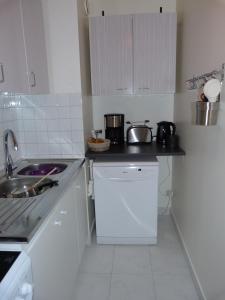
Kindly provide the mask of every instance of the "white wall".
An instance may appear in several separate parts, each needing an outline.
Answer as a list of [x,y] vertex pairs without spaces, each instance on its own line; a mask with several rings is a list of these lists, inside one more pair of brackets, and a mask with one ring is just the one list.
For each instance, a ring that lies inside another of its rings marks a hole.
[[88,17],[86,16],[83,4],[83,0],[67,0],[63,1],[57,0],[43,0],[43,10],[47,52],[50,87],[50,94],[81,93],[84,116],[83,114],[83,122],[85,141],[87,140],[93,126],[92,117],[91,92],[90,65],[89,42],[89,38]]
[[[125,113],[125,121],[141,121],[146,119],[150,120],[149,126],[154,127],[153,131],[154,135],[156,134],[157,122],[165,120],[168,121],[173,121],[173,117],[174,95],[170,95],[165,95],[137,96],[125,96],[117,97],[119,96],[103,97],[92,97],[93,105],[93,109],[94,129],[102,129],[104,133],[104,114],[111,113]],[[172,173],[171,159],[169,158],[167,164],[167,158],[163,157],[160,157],[160,166],[159,183],[164,182],[160,185],[159,206],[160,210],[166,206],[168,202],[168,198],[164,196],[167,190],[171,190],[171,171]],[[126,124],[125,128],[126,130],[128,126]],[[168,169],[168,163],[170,169]]]
[[[225,116],[224,103],[222,103],[218,125],[208,128],[191,125],[191,103],[196,100],[197,91],[185,91],[184,86],[184,81],[190,78],[195,74],[200,74],[220,67],[225,60],[225,42],[224,38],[225,22],[225,6],[221,1],[199,0],[179,0],[179,7],[182,11],[182,22],[179,27],[179,43],[178,52],[179,58],[178,65],[180,88],[175,100],[175,119],[181,139],[181,143],[186,152],[186,156],[182,158],[174,158],[173,172],[174,170],[173,187],[174,191],[173,210],[188,252],[192,261],[196,275],[199,281],[206,300],[225,300],[225,287],[224,283],[225,273],[225,262],[224,258],[225,248],[225,238],[224,234],[225,226],[225,186],[224,182],[225,174],[225,128],[224,124]],[[224,94],[221,100],[225,101]]]
[[105,15],[122,14],[144,13],[149,12],[159,12],[160,5],[161,6],[162,6],[164,11],[176,11],[176,0],[166,0],[168,1],[160,0],[138,0],[140,1],[134,0],[89,0],[89,4],[90,14],[93,15],[101,15],[102,10],[106,11],[105,12]]
[[[98,97],[96,96],[92,97],[93,105],[93,111],[94,129],[104,129],[104,114],[109,113],[125,113],[125,121],[143,121],[147,119],[150,120],[149,126],[154,128],[153,130],[155,135],[157,126],[157,122],[164,120],[173,121],[173,113],[174,95],[170,94],[164,95],[154,94],[156,95],[142,96],[118,96]],[[125,123],[125,130],[128,126]]]
[[50,93],[81,93],[80,57],[79,50],[78,18],[77,13],[77,1],[73,0],[42,0],[44,19],[44,25],[45,29],[49,77],[50,83]]
[[[89,34],[89,21],[83,6],[83,0],[77,0],[78,16],[79,41],[80,61],[81,88],[82,94],[83,116],[83,120],[84,134],[85,142],[89,138],[91,131],[93,127],[92,104],[91,91],[91,84],[90,61],[90,57]],[[88,143],[85,143],[86,148]]]

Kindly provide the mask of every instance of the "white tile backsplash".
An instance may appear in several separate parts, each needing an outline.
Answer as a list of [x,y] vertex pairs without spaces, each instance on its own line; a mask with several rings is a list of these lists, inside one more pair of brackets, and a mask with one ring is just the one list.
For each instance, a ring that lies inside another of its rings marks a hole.
[[[0,137],[2,140],[4,129],[9,128],[14,131],[18,140],[19,148],[18,153],[12,153],[15,160],[20,157],[33,158],[71,158],[84,156],[84,139],[83,130],[82,107],[82,100],[81,95],[71,94],[63,95],[34,95],[4,96],[0,96],[0,124],[1,128]],[[3,146],[0,142],[0,168],[3,168]]]

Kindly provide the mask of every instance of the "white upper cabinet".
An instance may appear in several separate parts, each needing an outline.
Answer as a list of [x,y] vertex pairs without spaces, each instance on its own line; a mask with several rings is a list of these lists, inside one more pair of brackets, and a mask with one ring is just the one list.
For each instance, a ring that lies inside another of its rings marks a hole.
[[21,0],[22,8],[22,14],[24,30],[24,35],[26,52],[27,62],[27,73],[30,93],[34,94],[47,93],[49,92],[48,72],[47,67],[47,59],[44,30],[42,9],[41,0]]
[[5,0],[0,2],[0,76],[0,92],[25,93],[48,93],[47,57],[45,46],[45,39],[43,26],[41,0]]
[[117,95],[130,94],[143,95],[157,93],[175,93],[176,48],[176,13],[152,13],[150,14],[144,14],[121,16],[92,17],[90,20],[90,41],[91,61],[92,89],[93,95]]
[[26,93],[28,85],[26,73],[26,60],[24,44],[24,40],[22,26],[22,21],[20,13],[20,1],[16,0],[7,0],[0,2],[0,68],[0,91],[11,92]]
[[132,42],[132,16],[118,16],[96,17],[90,17],[90,36],[91,58],[92,95],[111,95],[132,94],[133,90],[132,89],[133,82],[132,69],[133,54],[132,53],[133,49]]
[[133,34],[134,56],[134,93],[137,94],[162,93],[175,93],[175,81],[176,59],[176,13],[165,13],[161,14],[151,13],[153,14],[139,15],[135,15],[133,18]]

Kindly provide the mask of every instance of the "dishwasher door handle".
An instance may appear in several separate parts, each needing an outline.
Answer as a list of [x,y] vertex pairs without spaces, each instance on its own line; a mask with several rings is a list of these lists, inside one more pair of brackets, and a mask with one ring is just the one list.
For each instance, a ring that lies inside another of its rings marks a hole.
[[133,182],[142,181],[146,181],[147,178],[146,177],[142,178],[134,178],[130,179],[124,178],[117,178],[114,177],[110,178],[101,178],[107,181],[120,182]]

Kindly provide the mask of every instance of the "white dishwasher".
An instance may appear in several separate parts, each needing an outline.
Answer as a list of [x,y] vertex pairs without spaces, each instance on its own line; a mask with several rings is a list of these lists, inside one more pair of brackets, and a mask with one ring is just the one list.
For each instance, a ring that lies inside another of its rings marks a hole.
[[146,161],[95,161],[93,164],[94,190],[95,200],[96,224],[97,243],[102,244],[155,244],[157,241],[157,221],[158,187],[158,173],[159,165],[156,157]]

